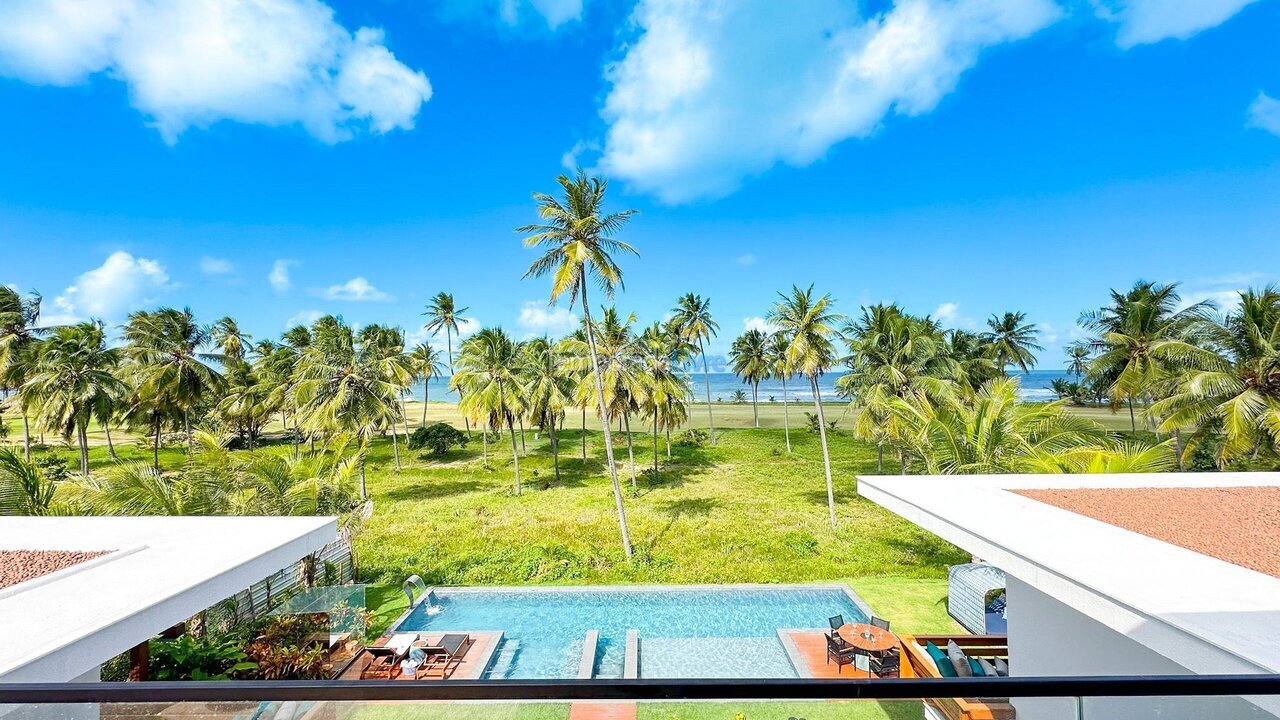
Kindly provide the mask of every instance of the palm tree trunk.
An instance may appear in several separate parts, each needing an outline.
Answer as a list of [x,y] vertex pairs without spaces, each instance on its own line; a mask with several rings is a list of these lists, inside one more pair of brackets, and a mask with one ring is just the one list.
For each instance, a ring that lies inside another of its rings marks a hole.
[[758,383],[753,383],[753,409],[754,425],[756,429],[760,428],[758,410]]
[[1132,394],[1128,398],[1128,406],[1131,422],[1131,432],[1136,432],[1136,421],[1134,411],[1134,404]]
[[112,460],[117,460],[118,458],[114,448],[112,437],[110,432],[109,421],[103,423],[104,432],[108,447],[109,455]]
[[23,429],[24,461],[30,462],[31,436],[30,438],[29,420],[24,408],[22,415]]
[[784,395],[784,434],[786,442],[787,453],[790,454],[792,451],[789,432],[789,421],[788,398],[788,393],[785,373],[782,379]]
[[558,485],[561,481],[560,468],[558,458],[558,439],[555,419],[553,418],[549,427],[550,443],[553,455],[553,461],[555,480]]
[[670,427],[665,427],[666,453],[668,460],[671,460],[672,456],[671,443],[671,434]]
[[430,378],[429,376],[424,379],[424,398],[422,412],[421,426],[426,428],[427,412],[427,406],[429,399],[429,386]]
[[833,530],[837,527],[835,510],[834,495],[830,461],[826,432],[825,415],[820,396],[816,375],[810,375],[810,381],[819,422],[819,431],[823,454],[830,524]]
[[883,474],[883,440],[877,440],[877,474]]
[[1185,464],[1183,443],[1180,428],[1175,428],[1174,433],[1175,445],[1177,461],[1179,466],[1179,470],[1185,472],[1186,469]]
[[716,444],[713,419],[713,412],[711,400],[708,363],[702,340],[699,339],[698,344],[704,367],[704,375],[706,399],[709,423],[709,439],[712,446]]
[[582,422],[581,437],[582,453],[582,459],[584,463],[587,458],[587,451],[586,420],[586,409],[584,405],[582,409],[582,416],[581,414]]
[[520,456],[517,449],[515,430],[510,416],[508,416],[508,427],[510,434],[512,449],[516,488],[516,496],[522,495],[522,488],[519,461]]
[[637,490],[637,478],[633,447],[633,440],[629,424],[629,412],[624,411],[623,416],[625,427],[631,475],[631,481],[633,492]]
[[398,449],[397,430],[396,423],[392,419],[391,426],[391,431],[393,442],[393,450],[397,472],[402,470]]
[[487,428],[482,428],[482,441],[483,445],[482,448],[483,466],[487,469],[489,468],[488,457],[488,432]]
[[658,454],[659,450],[658,427],[658,414],[655,409],[653,423],[653,468],[655,475],[658,471]]
[[520,447],[521,455],[527,457],[527,450],[525,442],[525,430],[523,424],[523,416],[519,420]]
[[86,428],[84,423],[77,423],[77,432],[79,448],[80,462],[80,471],[82,475],[88,475],[88,449]]
[[192,431],[189,408],[188,410],[184,410],[184,428],[186,436],[187,448],[188,456],[192,455],[193,451]]
[[360,475],[360,484],[361,500],[368,500],[365,467],[365,461],[363,455],[361,455],[359,463]]
[[160,472],[159,459],[159,454],[161,425],[160,420],[157,418],[154,423],[153,463],[153,467],[156,472]]
[[620,526],[621,538],[625,555],[629,561],[632,557],[632,549],[620,485],[618,479],[606,406],[604,400],[603,383],[600,371],[587,292],[587,285],[584,281],[581,285],[582,306],[584,314],[584,322],[592,364],[593,376],[597,394],[598,407],[601,414],[607,463],[609,469],[616,510]]

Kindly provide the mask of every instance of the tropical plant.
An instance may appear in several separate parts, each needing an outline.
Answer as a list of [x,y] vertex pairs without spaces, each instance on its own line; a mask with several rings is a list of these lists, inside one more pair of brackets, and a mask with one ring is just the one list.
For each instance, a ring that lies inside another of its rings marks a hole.
[[686,378],[677,371],[678,338],[656,322],[643,332],[637,344],[637,358],[640,368],[640,381],[637,388],[638,405],[643,415],[651,421],[653,437],[653,472],[658,473],[658,435],[660,429],[665,431],[667,442],[667,456],[671,456],[670,431],[688,419],[687,401],[691,394]]
[[790,368],[809,379],[819,425],[827,493],[829,518],[832,529],[836,527],[835,501],[826,431],[826,421],[817,379],[835,364],[837,357],[834,339],[837,335],[835,324],[842,318],[832,310],[833,300],[828,293],[815,299],[812,285],[805,289],[794,286],[789,294],[779,293],[779,299],[769,313],[769,321],[791,341],[787,350],[787,363]]
[[745,405],[748,401],[745,391],[736,388],[731,395],[731,402],[734,404]]
[[638,254],[633,247],[613,237],[636,211],[629,210],[608,214],[602,213],[607,184],[602,178],[588,178],[581,170],[574,179],[562,174],[556,179],[563,191],[563,202],[542,192],[534,195],[542,223],[520,227],[516,231],[529,234],[524,241],[527,246],[545,248],[544,254],[531,265],[524,277],[552,275],[551,302],[567,293],[571,306],[578,300],[584,313],[584,327],[597,393],[597,402],[602,421],[607,460],[625,556],[630,560],[632,551],[620,484],[618,479],[593,328],[587,286],[593,280],[609,298],[622,283],[622,273],[613,255],[619,253]]
[[459,410],[471,419],[483,424],[485,449],[485,462],[487,467],[488,430],[500,430],[505,426],[510,433],[515,479],[515,494],[520,495],[522,491],[518,448],[514,425],[516,415],[522,407],[519,348],[502,328],[485,328],[463,342],[457,361],[457,369],[451,381],[460,394]]
[[425,449],[434,457],[441,457],[446,454],[448,450],[456,446],[465,446],[468,440],[466,435],[447,423],[439,422],[428,426],[415,429],[408,439],[407,445],[410,450]]
[[209,332],[212,344],[217,347],[224,358],[229,361],[244,361],[251,344],[251,336],[241,331],[237,322],[231,316],[224,316],[212,325]]
[[1002,375],[1006,375],[1008,366],[1013,364],[1025,374],[1035,365],[1034,351],[1044,350],[1035,341],[1038,334],[1037,325],[1026,322],[1026,314],[1022,312],[1007,312],[1002,315],[992,315],[987,322],[989,330],[980,336],[984,342],[991,346],[992,355]]
[[19,456],[16,452],[7,448],[0,448],[0,515],[13,515],[34,516],[54,514],[57,483],[53,478],[47,476],[38,464]]
[[680,297],[672,313],[671,325],[685,342],[697,347],[698,353],[702,359],[708,417],[710,444],[714,446],[716,442],[714,427],[714,416],[711,399],[708,359],[706,354],[704,342],[718,334],[719,327],[712,317],[710,311],[710,299],[691,293]]
[[184,634],[173,640],[151,640],[149,647],[149,677],[159,681],[194,680],[227,680],[234,674],[256,669],[258,664],[248,661],[245,653],[234,639],[213,636],[195,637],[189,634]]
[[429,401],[429,386],[432,380],[440,377],[444,374],[445,368],[441,361],[439,350],[426,343],[419,343],[410,354],[410,359],[414,378],[423,383],[423,404],[421,424],[425,428],[427,419],[427,409]]
[[561,480],[557,426],[564,419],[566,407],[573,403],[574,385],[574,375],[561,357],[570,353],[566,342],[554,343],[546,338],[535,338],[523,344],[520,371],[523,377],[525,398],[533,424],[548,433],[553,458],[554,476],[557,483]]
[[[448,367],[450,379],[454,372],[454,360],[452,348],[452,337],[459,335],[460,325],[468,320],[463,315],[469,308],[457,308],[453,295],[442,291],[432,298],[423,313],[428,319],[424,327],[436,337],[442,330],[446,335],[446,343]],[[470,434],[469,420],[464,419],[468,434]]]
[[207,363],[222,361],[221,355],[201,351],[210,341],[209,330],[197,323],[190,309],[163,308],[153,311],[140,311],[129,314],[122,336],[126,342],[125,351],[130,363],[134,393],[131,403],[135,408],[141,408],[154,417],[155,447],[158,454],[162,418],[180,418],[186,435],[188,452],[192,449],[192,411],[202,403],[218,395],[224,386],[223,376]]
[[1066,352],[1068,361],[1067,366],[1067,373],[1076,377],[1082,380],[1088,372],[1092,353],[1088,345],[1081,342],[1076,342],[1067,347]]
[[1184,426],[1218,426],[1223,436],[1217,459],[1220,464],[1268,449],[1274,452],[1280,444],[1280,290],[1268,288],[1241,291],[1239,306],[1226,314],[1219,323],[1200,323],[1201,336],[1213,353],[1211,357],[1197,351],[1191,368],[1180,374],[1169,396],[1156,402],[1150,410],[1164,419],[1160,428],[1166,432],[1176,432]]
[[788,381],[793,374],[788,358],[789,341],[785,334],[780,332],[775,332],[769,336],[767,348],[768,367],[769,377],[778,379],[782,382],[783,396],[784,422],[784,434],[786,450],[789,455],[792,451],[789,424]]
[[734,373],[752,387],[753,419],[755,427],[759,429],[758,395],[760,383],[770,377],[770,361],[768,349],[768,336],[763,331],[753,328],[745,332],[733,342],[730,352],[731,367]]
[[[40,295],[34,293],[24,297],[15,290],[7,286],[0,285],[0,391],[14,391],[22,386],[35,359],[39,339],[47,330],[38,327],[42,299]],[[30,433],[28,409],[18,397],[18,404],[23,424],[23,440],[24,458],[30,460]]]
[[224,423],[235,431],[251,452],[264,427],[274,413],[279,410],[283,402],[283,395],[272,391],[276,388],[271,382],[262,380],[258,369],[243,360],[228,360],[224,368],[225,392],[217,404],[217,413]]
[[120,361],[118,351],[107,346],[104,328],[100,322],[87,322],[58,328],[40,344],[35,362],[21,391],[23,405],[36,408],[38,422],[47,430],[58,432],[66,439],[75,434],[79,450],[81,475],[89,473],[87,427],[93,418],[109,418],[116,401],[125,393],[125,385],[114,375]]

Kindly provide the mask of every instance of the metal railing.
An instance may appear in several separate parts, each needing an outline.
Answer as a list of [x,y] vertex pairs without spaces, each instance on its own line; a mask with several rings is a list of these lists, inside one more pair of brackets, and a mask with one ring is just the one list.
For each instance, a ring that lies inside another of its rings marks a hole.
[[917,700],[964,697],[1058,698],[1105,697],[1280,696],[1280,675],[1252,675],[1035,677],[1031,678],[859,679],[837,680],[795,679],[737,680],[567,680],[411,682],[397,681],[279,681],[80,683],[0,683],[0,705],[17,704],[291,701],[453,700],[457,701],[606,700]]

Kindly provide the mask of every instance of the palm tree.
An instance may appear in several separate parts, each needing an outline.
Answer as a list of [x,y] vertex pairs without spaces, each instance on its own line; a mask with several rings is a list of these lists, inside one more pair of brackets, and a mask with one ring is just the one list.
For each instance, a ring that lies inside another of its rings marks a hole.
[[752,387],[753,416],[755,428],[759,428],[758,402],[759,383],[768,378],[770,373],[770,364],[768,352],[768,336],[760,329],[750,329],[734,341],[730,351],[730,357],[733,372]]
[[[607,417],[620,419],[620,433],[625,428],[632,487],[634,492],[637,487],[637,479],[633,438],[630,428],[630,415],[638,409],[636,397],[641,381],[635,334],[631,331],[636,319],[633,313],[624,319],[620,318],[615,307],[606,307],[603,312],[601,320],[593,330],[601,372]],[[577,396],[583,401],[589,401],[592,390],[591,386],[585,382],[579,385]],[[584,381],[590,375],[583,374]]]
[[703,365],[709,428],[709,438],[712,446],[716,444],[710,386],[708,362],[705,350],[704,341],[717,335],[719,327],[710,314],[710,300],[689,292],[679,299],[677,305],[673,310],[672,324],[686,341],[697,346]]
[[[209,330],[197,324],[190,309],[161,308],[155,311],[142,311],[130,313],[123,331],[123,337],[127,344],[125,351],[134,368],[136,404],[152,408],[157,415],[171,414],[181,418],[187,439],[188,455],[192,450],[191,412],[201,403],[221,390],[224,384],[223,376],[206,363],[222,361],[222,355],[200,352],[210,340]],[[159,424],[156,424],[156,448],[159,443]]]
[[[369,325],[362,328],[359,334],[360,354],[374,364],[386,382],[395,388],[397,397],[403,397],[414,379],[414,361],[405,351],[404,333],[399,329],[380,325]],[[393,409],[382,420],[383,425],[389,426],[392,434],[394,458],[397,472],[402,470],[398,448],[397,421],[406,422],[403,402],[396,402]]]
[[836,520],[834,494],[824,412],[818,382],[818,378],[835,364],[837,359],[834,339],[837,335],[835,325],[841,317],[832,311],[833,301],[829,293],[815,299],[812,285],[805,290],[793,285],[790,295],[779,293],[779,299],[769,313],[769,321],[788,337],[787,362],[789,367],[809,379],[819,423],[819,432],[823,455],[830,524],[835,530]]
[[525,399],[528,404],[530,416],[535,425],[548,433],[552,453],[555,479],[557,483],[561,480],[557,426],[565,416],[565,408],[573,403],[574,377],[561,359],[568,351],[565,341],[554,343],[546,338],[536,338],[522,344],[520,369],[524,382]]
[[1218,323],[1201,325],[1208,344],[1215,351],[1213,357],[1201,356],[1193,363],[1193,367],[1180,373],[1171,394],[1153,405],[1150,411],[1165,418],[1160,429],[1176,432],[1184,426],[1221,427],[1223,438],[1218,460],[1220,464],[1256,452],[1265,447],[1280,449],[1280,290],[1268,287],[1240,292],[1240,305]]
[[87,428],[91,419],[104,416],[124,390],[124,384],[113,374],[120,363],[118,351],[107,347],[104,326],[99,322],[86,322],[75,325],[59,327],[41,344],[36,363],[21,391],[37,409],[39,422],[46,429],[58,432],[68,438],[74,433],[78,441],[81,474],[88,474],[88,451]]
[[606,454],[625,555],[630,560],[632,550],[620,485],[618,481],[603,387],[596,347],[587,288],[590,281],[594,281],[609,298],[622,283],[622,271],[612,256],[618,253],[638,254],[633,247],[612,237],[635,214],[634,209],[603,215],[603,205],[607,184],[602,178],[589,178],[581,170],[574,179],[562,174],[557,179],[564,193],[563,202],[547,194],[536,193],[534,197],[542,223],[518,228],[516,232],[529,233],[524,242],[529,247],[544,247],[546,252],[531,265],[524,277],[553,276],[550,298],[552,302],[567,293],[571,305],[580,302],[584,315],[584,326],[596,389],[598,409],[601,415]]
[[[425,326],[435,337],[443,330],[446,335],[447,354],[449,373],[451,377],[454,373],[454,360],[452,350],[452,337],[459,333],[459,324],[467,320],[463,315],[469,308],[457,308],[453,295],[442,291],[432,298],[423,314],[429,319]],[[469,422],[464,413],[464,420],[465,428],[469,436],[471,432]]]
[[[350,432],[363,444],[371,431],[397,418],[400,410],[399,395],[400,385],[389,375],[385,366],[386,356],[376,341],[368,343],[368,347],[357,347],[355,335],[351,328],[338,318],[327,316],[314,323],[310,342],[299,357],[295,372],[293,393],[301,426],[311,433]],[[368,498],[363,458],[360,463],[361,499]]]
[[1082,380],[1088,372],[1092,352],[1086,343],[1074,343],[1066,349],[1068,361],[1067,370],[1068,374],[1073,375]]
[[425,428],[427,417],[427,407],[429,400],[429,384],[433,379],[441,377],[445,369],[441,362],[439,350],[426,343],[419,343],[410,354],[415,378],[422,381],[424,386],[424,394],[421,425]]
[[769,365],[769,376],[780,380],[783,388],[784,422],[784,432],[787,454],[792,452],[789,429],[788,387],[787,383],[793,372],[788,360],[788,353],[790,342],[785,333],[775,332],[770,335],[767,349]]
[[640,381],[637,385],[638,405],[642,412],[651,419],[653,438],[653,472],[658,473],[658,433],[660,428],[665,429],[668,439],[667,452],[670,459],[670,429],[687,419],[686,401],[691,393],[684,376],[676,370],[678,352],[674,335],[656,323],[644,331],[638,342],[637,360],[640,366]]
[[39,465],[18,456],[17,453],[7,448],[0,448],[0,515],[10,516],[14,515],[35,516],[50,514],[54,511],[57,486],[53,480],[46,477]]
[[1128,403],[1132,430],[1136,432],[1135,400],[1145,395],[1164,382],[1169,373],[1198,365],[1213,366],[1215,354],[1199,346],[1199,335],[1212,324],[1212,306],[1207,303],[1198,303],[1179,310],[1180,297],[1176,285],[1162,285],[1139,280],[1127,294],[1111,290],[1112,303],[1108,306],[1082,315],[1079,323],[1094,334],[1087,346],[1097,354],[1089,365],[1088,374],[1107,383],[1114,408],[1124,399]]
[[242,360],[234,361],[229,360],[225,369],[226,389],[216,408],[220,418],[246,442],[251,454],[264,425],[283,406],[284,394],[273,392],[275,386],[261,377],[258,369]]
[[245,361],[247,351],[251,346],[251,336],[241,331],[236,321],[231,316],[225,316],[217,321],[210,329],[210,341],[217,347],[225,358],[230,361]]
[[464,341],[458,359],[458,369],[451,381],[460,392],[459,410],[475,419],[486,421],[482,429],[487,434],[489,429],[506,426],[511,438],[516,494],[520,496],[522,489],[518,449],[514,426],[515,416],[520,406],[523,389],[519,371],[521,358],[517,344],[500,328],[486,328]]
[[[0,286],[0,391],[13,391],[23,386],[36,354],[35,349],[46,330],[38,327],[42,298],[35,293],[24,297],[8,286]],[[27,409],[18,398],[19,406],[23,421],[23,437],[24,459],[30,460],[30,430]]]
[[1007,366],[1013,364],[1026,374],[1035,364],[1035,357],[1033,351],[1042,351],[1043,347],[1035,343],[1038,332],[1036,324],[1026,323],[1026,314],[1022,312],[1006,312],[1002,316],[992,315],[987,322],[989,330],[981,336],[985,343],[991,345],[995,361],[1002,374],[1007,374]]

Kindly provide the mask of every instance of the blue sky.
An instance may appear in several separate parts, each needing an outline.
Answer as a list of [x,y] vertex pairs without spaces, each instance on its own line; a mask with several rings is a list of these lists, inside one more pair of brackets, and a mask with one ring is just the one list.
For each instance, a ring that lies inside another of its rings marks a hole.
[[420,336],[421,306],[437,290],[452,291],[480,324],[500,324],[520,335],[559,332],[573,322],[566,308],[547,308],[545,281],[519,281],[532,258],[512,229],[534,219],[529,193],[552,190],[554,176],[575,163],[610,176],[614,205],[641,211],[624,235],[642,254],[624,262],[628,285],[617,303],[648,321],[659,319],[684,291],[709,295],[723,331],[715,352],[765,313],[776,292],[796,282],[832,292],[846,314],[866,303],[892,300],[961,328],[979,325],[990,313],[1021,309],[1044,329],[1042,367],[1059,367],[1078,313],[1139,278],[1182,282],[1187,298],[1224,298],[1245,285],[1280,281],[1280,61],[1274,52],[1280,17],[1278,0],[807,0],[802,4],[700,0],[455,0],[443,2],[303,0],[9,0],[0,11],[0,283],[43,293],[50,320],[96,317],[117,324],[130,309],[187,303],[206,321],[231,313],[255,336],[277,335],[288,323],[333,311],[356,323],[388,321]]

